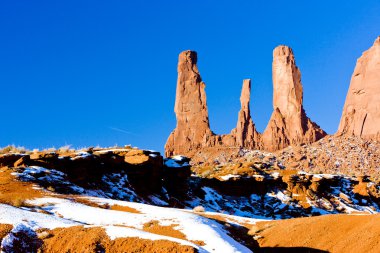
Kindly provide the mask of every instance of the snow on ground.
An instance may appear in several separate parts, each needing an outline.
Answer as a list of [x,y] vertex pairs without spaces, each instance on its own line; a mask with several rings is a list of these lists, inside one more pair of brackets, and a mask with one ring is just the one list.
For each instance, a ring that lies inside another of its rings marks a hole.
[[54,216],[46,214],[34,212],[24,209],[18,208],[4,204],[0,204],[0,224],[10,224],[15,226],[21,223],[25,223],[34,229],[43,228],[53,229],[59,227],[66,227],[76,225],[81,225],[80,223],[70,220],[64,219]]
[[[138,203],[91,197],[88,200],[102,204],[126,206],[133,208],[141,213],[133,213],[99,208],[85,205],[65,199],[53,198],[41,198],[27,202],[33,205],[40,206],[43,210],[55,215],[71,221],[88,225],[92,225],[107,226],[106,230],[111,237],[136,235],[135,230],[132,234],[131,230],[125,230],[125,234],[121,233],[121,229],[109,226],[127,226],[136,229],[142,229],[144,224],[156,220],[163,226],[174,226],[174,229],[178,230],[185,234],[188,240],[197,240],[205,242],[205,246],[198,246],[206,252],[251,252],[248,248],[240,244],[230,237],[222,225],[213,220],[180,209],[159,207]],[[254,223],[254,219],[245,219]],[[175,240],[170,237],[165,239]],[[179,242],[177,238],[175,242]]]
[[226,181],[230,179],[231,178],[238,178],[241,176],[237,175],[229,174],[228,175],[220,176],[220,178],[224,181]]
[[179,155],[178,155],[167,158],[164,161],[165,166],[173,168],[179,168],[186,167],[190,166],[189,161],[189,160],[187,157]]

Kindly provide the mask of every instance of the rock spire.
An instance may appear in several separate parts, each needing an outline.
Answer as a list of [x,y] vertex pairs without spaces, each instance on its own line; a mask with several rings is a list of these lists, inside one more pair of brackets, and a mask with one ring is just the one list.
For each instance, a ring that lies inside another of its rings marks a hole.
[[178,74],[175,105],[175,112],[177,120],[177,125],[175,129],[170,135],[165,146],[166,157],[175,154],[186,154],[191,150],[198,149],[205,145],[207,140],[203,138],[212,135],[209,125],[208,110],[206,101],[205,84],[202,80],[197,67],[197,53],[189,50],[180,53],[178,63]]
[[243,83],[240,100],[241,106],[241,110],[239,111],[237,124],[236,128],[232,130],[231,135],[235,140],[234,146],[250,148],[254,148],[259,146],[259,138],[260,140],[259,134],[256,130],[255,126],[252,120],[250,113],[250,103],[251,83],[251,79],[244,79]]
[[212,132],[209,126],[208,110],[206,101],[205,86],[202,80],[197,67],[197,54],[193,51],[184,51],[179,56],[175,112],[177,120],[177,126],[170,135],[165,146],[165,155],[170,156],[179,154],[191,157],[194,153],[203,148],[215,148],[219,149],[228,148],[264,149],[274,151],[292,145],[314,142],[327,134],[307,117],[302,105],[303,99],[303,94],[300,71],[296,65],[292,50],[285,46],[278,46],[273,53],[273,77],[274,93],[273,102],[274,112],[263,135],[257,132],[250,114],[251,79],[244,79],[240,100],[241,106],[236,127],[229,134],[217,135]]
[[338,135],[352,135],[366,139],[380,140],[380,37],[378,37],[371,48],[364,52],[361,57],[357,61],[356,66],[352,76],[341,119],[338,131]]
[[320,127],[308,118],[303,107],[303,89],[301,81],[301,74],[299,69],[296,65],[294,55],[292,49],[287,46],[279,46],[274,49],[273,54],[272,74],[273,82],[273,105],[274,111],[268,124],[262,136],[263,145],[265,150],[273,151],[284,148],[290,145],[296,145],[306,143],[312,143],[325,136],[326,134]]

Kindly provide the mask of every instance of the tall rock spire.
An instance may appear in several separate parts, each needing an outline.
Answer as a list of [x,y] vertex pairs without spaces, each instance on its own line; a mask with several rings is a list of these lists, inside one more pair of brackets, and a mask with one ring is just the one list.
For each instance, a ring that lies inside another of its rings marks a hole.
[[174,154],[185,154],[194,149],[198,149],[202,147],[204,142],[207,142],[207,137],[212,135],[209,125],[208,110],[206,100],[205,85],[200,76],[197,66],[197,53],[193,51],[183,51],[179,56],[178,67],[178,74],[175,105],[175,112],[177,120],[177,125],[175,129],[170,135],[165,146],[165,153],[167,157]]
[[241,104],[241,110],[239,111],[237,124],[236,129],[232,130],[231,135],[235,137],[235,142],[234,146],[250,148],[256,148],[259,143],[259,135],[252,120],[250,113],[250,103],[251,83],[251,79],[244,79],[243,83],[240,100]]
[[198,151],[204,148],[216,148],[212,151],[219,152],[226,148],[264,149],[272,151],[287,147],[287,146],[314,142],[327,134],[307,117],[302,105],[303,95],[300,72],[296,65],[292,50],[285,46],[278,46],[273,53],[273,80],[274,92],[273,103],[274,111],[263,135],[257,132],[250,114],[250,103],[251,83],[249,79],[244,80],[240,100],[241,106],[236,127],[229,134],[217,135],[212,132],[209,125],[208,111],[206,102],[205,85],[202,80],[197,67],[197,54],[193,51],[184,51],[179,56],[175,111],[177,122],[176,127],[169,137],[165,146],[165,155],[169,156],[181,154],[191,157]]
[[380,140],[380,37],[378,37],[371,48],[364,52],[361,57],[357,61],[356,66],[352,76],[339,127],[338,134],[345,135],[352,135],[368,139]]
[[300,71],[296,65],[294,55],[292,49],[286,46],[279,46],[274,49],[273,54],[272,75],[273,73],[273,105],[274,111],[268,124],[262,136],[264,149],[272,151],[284,148],[290,145],[295,145],[305,143],[311,143],[327,135],[322,129],[308,118],[303,108],[303,89],[301,81],[301,75]]

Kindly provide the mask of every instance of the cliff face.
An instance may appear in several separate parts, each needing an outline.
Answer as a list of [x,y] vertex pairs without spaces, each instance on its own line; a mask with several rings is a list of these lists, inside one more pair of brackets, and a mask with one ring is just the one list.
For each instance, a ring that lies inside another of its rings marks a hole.
[[342,115],[338,131],[338,135],[344,135],[361,137],[367,139],[380,140],[380,37],[378,37],[371,48],[363,53],[361,57],[357,61],[356,67],[352,76]]
[[250,79],[244,80],[240,100],[242,109],[239,111],[237,124],[230,134],[216,135],[210,130],[205,90],[205,85],[202,81],[197,66],[197,53],[192,51],[185,51],[180,54],[178,65],[178,75],[175,108],[175,112],[177,120],[177,126],[170,135],[165,146],[165,156],[171,156],[177,154],[191,156],[198,150],[211,147],[220,148],[238,148],[276,150],[292,145],[314,142],[327,134],[307,117],[302,105],[303,99],[303,92],[300,71],[296,65],[292,50],[285,46],[279,46],[273,52],[273,78],[274,92],[273,103],[274,111],[266,129],[262,136],[257,131],[250,114],[250,99],[251,83]]
[[303,107],[303,89],[301,81],[301,74],[299,69],[296,65],[294,55],[291,48],[284,46],[279,46],[273,50],[273,63],[272,67],[273,77],[273,105],[274,111],[266,129],[263,134],[262,138],[264,149],[272,151],[284,148],[290,145],[295,145],[305,143],[312,143],[325,136],[326,134],[322,129],[308,118]]

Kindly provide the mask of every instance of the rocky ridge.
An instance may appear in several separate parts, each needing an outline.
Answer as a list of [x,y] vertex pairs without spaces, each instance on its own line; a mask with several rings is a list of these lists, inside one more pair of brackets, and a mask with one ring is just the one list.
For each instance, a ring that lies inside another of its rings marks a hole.
[[270,155],[264,154],[250,158],[251,152],[243,154],[241,163],[236,159],[231,163],[190,166],[188,158],[180,156],[164,159],[156,152],[125,147],[108,149],[91,149],[66,153],[57,152],[40,152],[28,154],[7,154],[0,156],[0,162],[3,166],[3,173],[10,173],[23,181],[32,182],[47,190],[61,194],[74,194],[123,200],[162,206],[188,208],[202,206],[207,210],[248,217],[262,217],[285,218],[332,213],[349,213],[353,210],[360,212],[378,212],[380,203],[380,190],[378,182],[368,178],[339,175],[311,174],[295,170],[280,163]]

